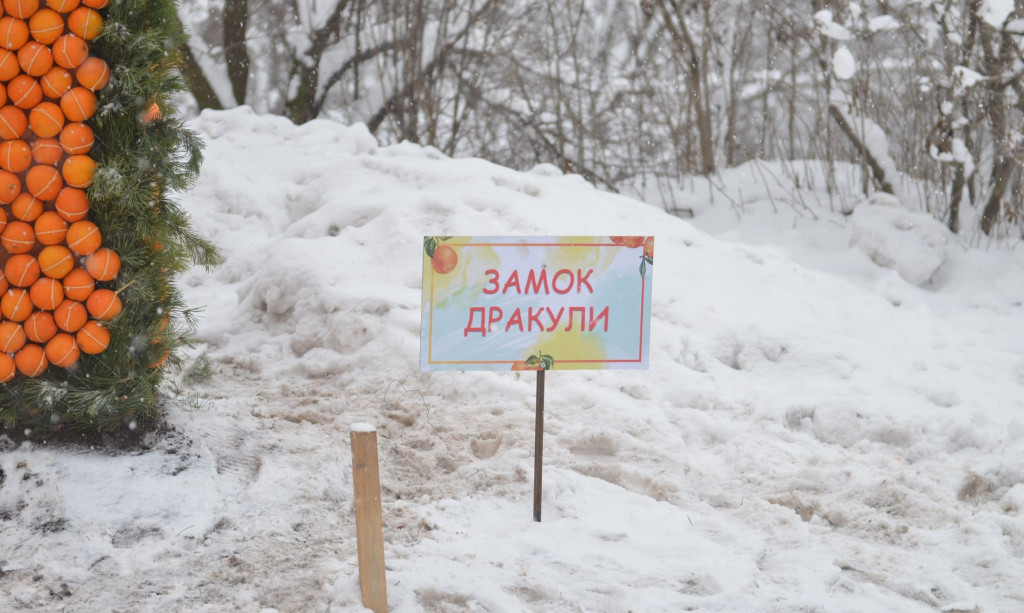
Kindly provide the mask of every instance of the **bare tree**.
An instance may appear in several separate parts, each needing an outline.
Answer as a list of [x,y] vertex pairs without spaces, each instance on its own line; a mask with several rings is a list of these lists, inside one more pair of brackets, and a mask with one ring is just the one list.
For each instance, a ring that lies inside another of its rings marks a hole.
[[[518,169],[548,162],[608,189],[641,189],[652,181],[662,188],[693,174],[710,174],[756,157],[822,160],[831,195],[836,195],[833,170],[843,160],[862,164],[865,191],[895,185],[893,176],[884,176],[864,137],[868,126],[878,126],[888,137],[892,160],[903,176],[918,186],[921,206],[957,230],[965,191],[970,203],[985,201],[979,230],[992,233],[999,221],[1020,224],[1018,196],[1024,190],[1019,126],[1024,124],[1024,38],[1017,28],[988,23],[982,0],[936,0],[928,3],[822,0],[780,0],[768,3],[743,0],[373,0],[182,0],[178,11],[193,33],[193,43],[182,51],[184,69],[200,109],[249,104],[259,112],[279,113],[300,124],[330,113],[352,122],[362,121],[382,142],[410,141],[436,147],[449,155],[478,155]],[[857,75],[851,80],[836,80],[832,62],[840,45],[857,57]],[[1024,15],[1024,0],[1017,0],[1008,24]]]

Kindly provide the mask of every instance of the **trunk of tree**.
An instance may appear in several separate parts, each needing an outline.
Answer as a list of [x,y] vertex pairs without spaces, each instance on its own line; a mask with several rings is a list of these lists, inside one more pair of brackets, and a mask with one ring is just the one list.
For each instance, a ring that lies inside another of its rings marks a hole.
[[991,189],[989,197],[983,210],[980,225],[981,229],[986,235],[990,234],[999,219],[1002,206],[1003,199],[1013,178],[1016,162],[1010,154],[1006,153],[997,154],[993,167],[990,182]]
[[[701,61],[701,50],[695,45],[681,7],[676,0],[659,0],[666,25],[683,66],[687,91],[695,117],[698,136],[700,161],[699,174],[706,175],[713,174],[716,169],[714,143],[708,93],[705,87],[705,73],[707,65]],[[705,11],[710,9],[705,5]]]
[[313,97],[318,77],[318,72],[297,58],[293,63],[292,77],[291,81],[295,84],[294,93],[285,103],[286,113],[289,119],[296,124],[303,124],[314,118],[312,113]]
[[[1010,72],[1019,52],[1013,36],[1007,32],[998,32],[987,25],[983,25],[979,33],[984,52],[984,66],[992,81],[989,85],[986,109],[990,122],[994,153],[994,159],[989,182],[991,192],[981,215],[980,228],[988,236],[999,220],[1003,199],[1012,180],[1017,162],[1013,156],[1009,116],[1012,111],[1006,93],[1007,87],[1013,85],[1004,81],[1006,75]],[[1014,80],[1023,78],[1018,74]]]
[[182,73],[189,85],[200,111],[204,109],[222,110],[224,107],[195,57],[187,42],[181,46],[182,60]]
[[223,29],[224,33],[225,57],[229,80],[236,103],[240,105],[246,103],[247,89],[250,67],[250,61],[247,46],[247,31],[249,11],[248,0],[225,0]]
[[954,170],[949,207],[949,216],[947,222],[948,229],[954,234],[959,233],[960,228],[959,213],[960,203],[963,196],[963,191],[966,184],[966,177],[965,168],[963,163],[956,163]]
[[303,124],[315,118],[319,111],[316,101],[319,85],[320,68],[323,56],[329,47],[333,37],[338,35],[344,11],[348,4],[348,0],[338,0],[324,25],[310,34],[310,45],[305,54],[308,58],[293,57],[290,78],[291,89],[295,92],[287,101],[285,106],[288,117],[296,124]]

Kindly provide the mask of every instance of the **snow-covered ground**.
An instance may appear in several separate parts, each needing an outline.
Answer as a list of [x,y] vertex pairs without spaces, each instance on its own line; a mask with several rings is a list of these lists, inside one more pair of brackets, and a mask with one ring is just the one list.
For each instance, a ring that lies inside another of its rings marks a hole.
[[[0,443],[0,611],[360,611],[348,430],[365,421],[379,429],[389,601],[393,611],[587,612],[768,611],[1021,611],[1024,599],[1024,248],[1010,244],[973,248],[887,197],[864,200],[846,217],[819,185],[785,179],[814,174],[811,166],[752,164],[724,173],[714,186],[677,194],[677,205],[697,212],[692,223],[625,197],[603,193],[546,165],[522,174],[478,160],[452,160],[412,144],[381,148],[364,129],[318,121],[300,127],[244,110],[202,114],[194,123],[209,145],[200,185],[183,197],[197,228],[221,246],[228,262],[212,274],[196,269],[181,279],[191,305],[202,306],[198,346],[179,380],[208,403],[203,411],[170,410],[171,433],[152,437],[149,449],[125,454]],[[650,371],[556,371],[547,375],[544,522],[532,522],[534,373],[422,373],[418,372],[422,236],[427,235],[656,235],[657,250]]]

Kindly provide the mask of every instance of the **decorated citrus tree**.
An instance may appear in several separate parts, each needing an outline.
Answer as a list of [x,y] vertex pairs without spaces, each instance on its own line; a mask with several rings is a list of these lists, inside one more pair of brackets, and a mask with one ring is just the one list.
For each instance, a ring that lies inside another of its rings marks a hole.
[[0,421],[6,427],[107,431],[144,426],[158,418],[167,390],[166,369],[180,361],[178,350],[187,343],[194,324],[174,283],[175,276],[194,264],[213,267],[219,258],[215,248],[191,230],[187,216],[171,196],[189,187],[199,172],[202,142],[176,116],[169,99],[184,87],[175,67],[183,35],[171,0],[5,0],[0,18],[0,320]]

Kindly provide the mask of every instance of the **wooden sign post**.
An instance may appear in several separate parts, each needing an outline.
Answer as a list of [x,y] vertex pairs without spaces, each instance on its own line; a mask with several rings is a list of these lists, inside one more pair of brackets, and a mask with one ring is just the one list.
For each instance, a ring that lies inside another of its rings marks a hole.
[[542,492],[543,441],[544,429],[544,409],[545,369],[537,370],[536,396],[535,443],[534,497],[533,502],[533,519],[537,522],[541,522]]
[[469,236],[428,236],[424,237],[420,369],[426,371],[490,370],[537,371],[537,395],[535,453],[534,521],[541,519],[545,371],[551,370],[614,369],[647,369],[649,358],[654,236],[473,237]]
[[382,518],[376,429],[369,424],[354,424],[351,429],[351,437],[358,559],[360,583],[364,606],[377,613],[388,613],[387,601],[382,526]]

